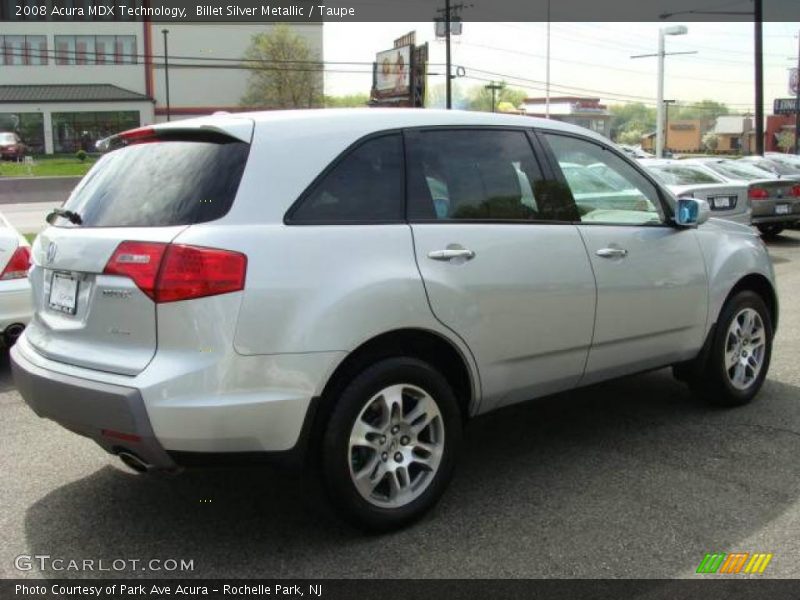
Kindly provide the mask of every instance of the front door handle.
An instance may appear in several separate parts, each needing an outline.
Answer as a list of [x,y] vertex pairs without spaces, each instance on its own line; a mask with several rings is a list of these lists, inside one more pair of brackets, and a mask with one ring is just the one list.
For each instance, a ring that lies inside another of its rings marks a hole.
[[464,248],[449,248],[442,250],[435,250],[428,253],[430,259],[442,261],[450,261],[455,259],[470,260],[475,257],[475,252]]
[[628,255],[628,251],[625,249],[613,247],[604,248],[598,249],[595,253],[597,256],[605,258],[623,258]]

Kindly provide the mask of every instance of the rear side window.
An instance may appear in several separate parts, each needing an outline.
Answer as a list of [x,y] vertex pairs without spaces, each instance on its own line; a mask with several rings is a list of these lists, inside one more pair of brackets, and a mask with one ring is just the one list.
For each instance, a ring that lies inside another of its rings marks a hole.
[[337,162],[312,187],[287,216],[287,222],[294,224],[310,224],[380,222],[399,222],[403,220],[403,150],[401,136],[396,133],[366,140],[353,149]]
[[[130,145],[103,156],[82,181],[64,207],[81,216],[81,227],[156,227],[193,224],[215,220],[227,213],[233,202],[248,158],[249,144],[224,137],[224,141],[162,141]],[[55,224],[61,226],[72,226],[65,218],[58,218]]]
[[572,220],[574,208],[571,204],[559,202],[544,180],[525,131],[448,129],[411,132],[408,137],[409,145],[408,186],[409,218],[416,221],[439,220],[484,220],[517,221]]

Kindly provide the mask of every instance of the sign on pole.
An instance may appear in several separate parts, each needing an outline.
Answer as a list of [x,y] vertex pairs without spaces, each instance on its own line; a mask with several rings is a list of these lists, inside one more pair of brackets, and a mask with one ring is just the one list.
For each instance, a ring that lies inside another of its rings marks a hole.
[[789,74],[789,94],[797,96],[798,92],[798,68],[791,68]]

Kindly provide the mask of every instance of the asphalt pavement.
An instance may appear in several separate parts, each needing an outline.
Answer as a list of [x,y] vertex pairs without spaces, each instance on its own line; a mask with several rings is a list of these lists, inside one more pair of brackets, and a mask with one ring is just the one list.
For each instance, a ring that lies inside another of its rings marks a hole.
[[[781,317],[769,377],[757,400],[745,407],[727,410],[708,407],[694,398],[664,369],[504,409],[471,422],[466,434],[466,448],[451,486],[435,510],[414,527],[388,535],[368,536],[341,523],[327,507],[313,479],[270,469],[189,471],[177,476],[134,475],[89,441],[34,416],[13,388],[5,352],[0,364],[0,577],[96,577],[113,575],[143,577],[513,577],[620,577],[653,578],[691,577],[708,552],[767,552],[775,555],[762,577],[800,577],[800,286],[800,231],[789,232],[769,244],[780,286]],[[14,563],[18,555],[42,555],[69,560],[170,559],[194,561],[191,572],[124,570],[120,572],[16,570]]]

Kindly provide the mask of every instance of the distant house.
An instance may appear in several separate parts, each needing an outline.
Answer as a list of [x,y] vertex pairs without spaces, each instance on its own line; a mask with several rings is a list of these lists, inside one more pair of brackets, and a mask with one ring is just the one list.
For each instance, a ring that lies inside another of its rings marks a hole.
[[754,135],[752,118],[748,116],[734,115],[724,115],[717,118],[715,125],[712,131],[718,137],[717,152],[743,154],[748,154],[752,145]]
[[[702,150],[702,137],[710,129],[712,121],[705,119],[692,119],[690,120],[679,120],[669,121],[666,132],[664,146],[667,151],[680,153],[691,152],[698,152]],[[642,136],[641,143],[643,149],[650,152],[655,152],[655,132],[651,132]]]
[[[549,104],[549,115],[552,119],[577,125],[594,131],[608,137],[610,133],[610,124],[611,116],[606,105],[601,104],[599,98],[590,98],[571,96],[550,97]],[[519,107],[521,111],[528,116],[545,117],[547,113],[547,98],[526,98]]]

